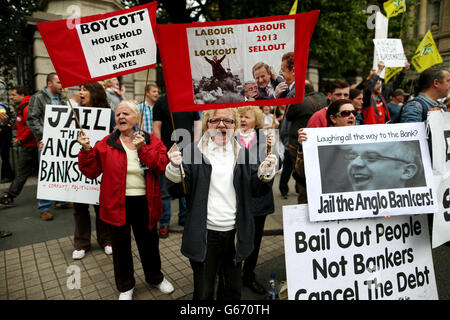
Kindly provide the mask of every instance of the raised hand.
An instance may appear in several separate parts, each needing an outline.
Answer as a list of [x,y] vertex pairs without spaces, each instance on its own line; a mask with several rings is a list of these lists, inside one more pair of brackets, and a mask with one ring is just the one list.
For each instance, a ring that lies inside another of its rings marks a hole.
[[181,165],[182,161],[182,157],[181,152],[180,152],[176,143],[175,142],[168,152],[168,157],[171,163],[174,167],[179,168]]
[[81,145],[84,150],[89,150],[91,149],[89,137],[85,135],[81,130],[78,135],[78,140],[77,140]]
[[142,146],[143,145],[145,144],[145,140],[143,136],[139,134],[137,134],[132,141],[137,150],[139,150]]

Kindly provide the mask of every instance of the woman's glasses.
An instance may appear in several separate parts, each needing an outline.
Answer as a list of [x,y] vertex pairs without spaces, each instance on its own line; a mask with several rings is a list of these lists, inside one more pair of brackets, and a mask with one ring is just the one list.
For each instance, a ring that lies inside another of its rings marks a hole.
[[336,116],[347,117],[349,117],[351,113],[352,114],[356,117],[358,112],[357,110],[345,110],[341,111],[337,113],[336,112]]
[[219,125],[220,122],[223,122],[225,126],[229,126],[233,125],[235,121],[231,119],[227,119],[213,118],[214,119],[209,119],[208,122],[213,125]]

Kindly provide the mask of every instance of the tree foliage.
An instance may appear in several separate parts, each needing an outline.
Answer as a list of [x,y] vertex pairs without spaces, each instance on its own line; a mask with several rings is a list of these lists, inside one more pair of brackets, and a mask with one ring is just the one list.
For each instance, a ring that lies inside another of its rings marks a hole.
[[31,15],[34,11],[38,9],[38,0],[0,0],[1,4],[0,17],[0,59],[1,63],[0,68],[0,74],[8,86],[12,80],[16,71],[16,67],[23,54],[22,48],[27,39],[25,34],[26,28],[26,24],[25,17]]
[[[373,46],[374,30],[368,27],[367,22],[373,12],[366,13],[367,6],[377,5],[384,14],[383,1],[359,0],[299,0],[297,13],[320,9],[320,15],[313,36],[310,47],[309,59],[319,62],[321,66],[321,75],[325,77],[341,77],[357,73],[366,73],[371,68],[373,57]],[[158,0],[158,23],[185,23],[203,21],[212,21],[249,18],[288,14],[294,0]],[[406,29],[412,23],[412,19],[403,14],[403,15],[390,19],[390,37],[401,37],[406,42]],[[144,0],[126,0],[128,5],[137,5],[149,2]],[[413,0],[406,0],[408,9],[419,1]]]

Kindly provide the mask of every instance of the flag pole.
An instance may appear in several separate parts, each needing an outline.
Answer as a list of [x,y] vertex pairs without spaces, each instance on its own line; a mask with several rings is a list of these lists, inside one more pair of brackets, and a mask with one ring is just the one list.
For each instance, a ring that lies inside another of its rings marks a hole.
[[[176,131],[174,123],[173,114],[169,107],[169,112],[171,120],[172,128],[173,128],[173,132],[176,144],[178,141],[176,134]],[[183,189],[184,194],[187,194],[186,188],[183,175],[182,172],[182,166],[181,164],[179,168],[181,179],[181,181]]]
[[[273,134],[273,130],[275,126],[276,114],[277,106],[274,107],[273,116],[272,124],[271,128]],[[267,154],[270,154],[272,150],[271,149],[271,145],[267,145]]]
[[147,69],[146,78],[146,80],[144,88],[144,95],[142,105],[142,111],[140,117],[138,132],[142,131],[143,120],[143,116],[145,108],[146,92],[145,90],[148,84],[149,70],[151,69]]
[[85,135],[85,134],[81,126],[77,115],[71,103],[70,99],[66,90],[66,88],[63,88],[63,90],[65,94],[70,107],[75,118],[77,124],[83,136]]

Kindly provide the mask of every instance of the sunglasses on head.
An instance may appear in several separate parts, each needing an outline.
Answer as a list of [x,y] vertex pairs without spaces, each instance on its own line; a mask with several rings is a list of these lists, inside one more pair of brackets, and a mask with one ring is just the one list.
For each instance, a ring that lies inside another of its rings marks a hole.
[[347,117],[349,117],[351,113],[352,114],[356,117],[358,112],[357,110],[345,110],[341,111],[337,113],[336,112],[336,116]]

